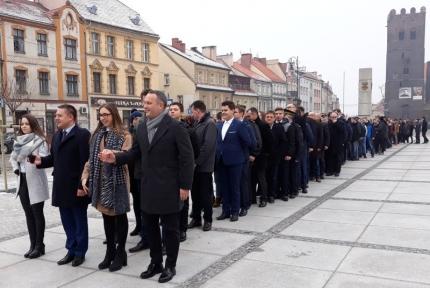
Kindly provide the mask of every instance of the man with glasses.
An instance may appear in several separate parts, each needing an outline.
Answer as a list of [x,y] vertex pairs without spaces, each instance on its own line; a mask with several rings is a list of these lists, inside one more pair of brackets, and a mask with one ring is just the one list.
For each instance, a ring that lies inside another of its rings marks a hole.
[[341,121],[338,121],[338,114],[335,112],[331,112],[329,115],[329,124],[330,144],[327,150],[326,158],[326,162],[327,176],[334,176],[338,177],[341,171],[342,157],[342,152],[344,149],[344,144],[346,137],[345,130],[343,126]]

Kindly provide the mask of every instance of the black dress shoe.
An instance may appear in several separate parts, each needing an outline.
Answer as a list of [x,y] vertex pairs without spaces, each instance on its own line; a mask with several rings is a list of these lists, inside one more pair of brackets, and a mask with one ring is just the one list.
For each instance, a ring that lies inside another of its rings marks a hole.
[[292,199],[296,198],[296,195],[295,194],[291,194],[290,193],[289,198]]
[[146,279],[153,277],[155,275],[163,272],[163,268],[162,264],[156,264],[150,263],[146,271],[142,272],[139,278]]
[[69,263],[72,262],[75,257],[69,254],[67,254],[67,255],[56,263],[59,265],[64,265]]
[[210,222],[205,221],[203,225],[203,231],[204,231],[206,232],[211,230],[212,228],[212,223]]
[[136,244],[137,245],[129,249],[129,252],[132,253],[138,252],[149,248],[149,244],[145,242],[143,242],[142,240],[140,241]]
[[202,225],[200,220],[199,222],[198,220],[192,219],[188,225],[188,228],[193,229],[191,228],[200,227]]
[[303,189],[302,190],[303,195],[304,194],[308,193],[307,189],[305,188]]
[[165,283],[169,281],[176,275],[176,271],[174,267],[166,267],[163,271],[159,278],[158,282],[161,283]]
[[288,201],[288,196],[284,195],[279,198],[283,201]]
[[140,230],[137,226],[130,234],[130,236],[137,236],[140,232]]
[[321,179],[320,178],[316,178],[316,182],[320,183],[321,181]]
[[341,174],[338,173],[335,173],[334,176],[337,177]]
[[266,207],[267,203],[266,201],[261,201],[259,205],[260,208]]
[[127,254],[125,251],[125,249],[121,251],[119,250],[117,250],[114,260],[112,262],[109,267],[109,271],[112,272],[120,270],[123,266],[127,266]]
[[84,263],[85,259],[85,257],[83,256],[75,256],[72,262],[72,266],[75,267],[79,266]]
[[270,198],[269,196],[268,202],[272,204],[275,202],[275,198],[271,196]]
[[230,218],[230,221],[233,222],[238,221],[238,217],[239,219],[238,214],[232,214]]
[[25,258],[29,258],[28,257],[31,253],[33,251],[34,247],[30,247],[30,248],[24,255]]
[[180,242],[182,242],[186,241],[187,237],[187,235],[185,231],[181,231],[183,232],[180,232]]
[[223,213],[215,219],[220,220],[224,220],[229,218],[229,216]]
[[43,247],[39,248],[35,248],[28,256],[29,259],[33,259],[38,258],[45,254],[45,248]]
[[239,213],[239,216],[242,217],[243,217],[247,215],[247,209],[241,209]]

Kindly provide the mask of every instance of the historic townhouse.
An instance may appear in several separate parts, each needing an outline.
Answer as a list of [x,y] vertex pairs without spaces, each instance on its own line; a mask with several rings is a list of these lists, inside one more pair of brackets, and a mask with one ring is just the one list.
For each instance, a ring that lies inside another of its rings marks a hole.
[[203,47],[201,52],[194,47],[188,50],[183,42],[177,38],[172,38],[172,45],[160,44],[159,48],[160,54],[160,70],[162,77],[161,86],[164,86],[164,91],[169,97],[170,101],[178,101],[182,103],[186,109],[197,99],[204,101],[208,109],[213,115],[220,111],[221,105],[223,101],[232,99],[233,90],[229,86],[229,74],[230,68],[224,64],[216,62],[216,46]]
[[[100,105],[107,102],[115,102],[125,122],[129,120],[130,110],[134,107],[141,107],[140,94],[144,89],[158,88],[158,55],[157,44],[159,37],[143,20],[137,12],[116,0],[98,0],[94,1],[76,0],[69,0],[70,4],[77,10],[84,20],[85,28],[85,41],[83,45],[86,53],[85,62],[82,72],[86,75],[87,89],[89,97],[88,101],[91,123],[90,128],[94,129],[97,124],[97,110]],[[51,9],[61,1],[41,0],[46,6],[50,5]]]
[[254,57],[251,62],[253,70],[260,74],[265,76],[271,80],[272,88],[271,90],[272,94],[272,102],[271,109],[275,109],[277,107],[286,107],[287,103],[287,81],[280,77],[275,73],[268,67],[266,58],[260,58]]
[[272,109],[272,81],[267,77],[261,74],[257,73],[257,69],[253,67],[252,62],[252,54],[247,53],[241,55],[241,57],[238,61],[233,64],[233,68],[251,78],[250,85],[250,89],[256,92],[258,96],[258,106],[254,107],[263,112]]
[[[8,122],[16,121],[12,116],[14,112],[17,119],[24,114],[30,112],[36,116],[48,135],[52,135],[55,129],[54,116],[56,108],[59,104],[67,102],[75,104],[79,110],[85,112],[87,100],[85,85],[82,79],[81,55],[85,52],[81,45],[83,36],[83,23],[75,9],[69,5],[65,5],[56,10],[50,11],[40,4],[29,1],[16,0],[18,1],[0,1],[0,9],[2,57],[4,61],[2,72],[2,86],[9,85],[10,97],[17,99],[21,104],[16,110],[5,113]],[[88,119],[85,113],[81,113],[78,121],[83,127],[88,127]]]
[[229,83],[230,87],[234,90],[233,98],[232,100],[237,104],[243,105],[247,108],[254,107],[258,107],[258,96],[255,91],[251,90],[251,77],[250,77],[233,67],[234,65],[233,59],[233,55],[234,54],[230,53],[225,55],[217,55],[217,61],[231,68],[229,75]]

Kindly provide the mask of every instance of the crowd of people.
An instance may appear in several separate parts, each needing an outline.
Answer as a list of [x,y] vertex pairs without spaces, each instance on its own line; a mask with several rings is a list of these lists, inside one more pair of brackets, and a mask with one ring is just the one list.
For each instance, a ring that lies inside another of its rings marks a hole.
[[[17,191],[26,216],[31,248],[23,255],[27,258],[37,258],[45,254],[44,236],[45,222],[43,211],[44,202],[49,198],[47,177],[44,168],[53,167],[52,205],[59,208],[62,223],[67,237],[66,244],[67,254],[57,264],[79,266],[84,262],[88,247],[88,232],[87,209],[89,203],[102,214],[105,234],[106,253],[98,268],[116,271],[127,265],[126,241],[129,234],[127,213],[131,210],[129,196],[131,192],[136,226],[129,235],[141,237],[136,246],[129,249],[130,254],[149,248],[151,261],[148,268],[139,276],[144,279],[160,274],[158,281],[162,283],[170,281],[175,275],[180,242],[187,241],[187,230],[200,228],[206,232],[212,229],[213,207],[221,207],[221,212],[215,219],[235,222],[247,215],[249,209],[269,208],[276,201],[288,201],[308,192],[310,181],[321,182],[327,176],[339,177],[344,162],[381,154],[392,145],[412,141],[420,143],[421,134],[426,144],[427,122],[425,118],[410,121],[379,117],[372,119],[353,117],[348,118],[338,109],[327,114],[304,111],[303,107],[292,104],[269,111],[259,111],[255,108],[238,105],[231,101],[223,101],[220,111],[214,119],[207,110],[204,102],[197,100],[190,107],[191,115],[184,115],[184,106],[177,101],[167,106],[167,98],[162,91],[147,90],[142,93],[143,113],[136,109],[131,113],[129,129],[125,129],[117,108],[114,104],[103,104],[98,111],[98,125],[93,133],[78,126],[76,109],[71,105],[65,104],[58,107],[55,120],[58,128],[49,149],[44,134],[35,117],[29,114],[23,116],[11,160],[14,171],[19,177]],[[163,266],[163,254],[166,258]]]

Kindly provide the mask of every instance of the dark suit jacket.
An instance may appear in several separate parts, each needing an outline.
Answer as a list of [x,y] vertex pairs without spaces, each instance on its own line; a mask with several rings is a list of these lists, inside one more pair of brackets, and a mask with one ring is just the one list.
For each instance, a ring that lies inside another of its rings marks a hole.
[[141,158],[141,207],[144,212],[150,214],[168,214],[177,213],[182,209],[183,203],[180,199],[180,189],[191,189],[193,179],[194,163],[194,154],[188,131],[177,121],[172,119],[169,115],[165,115],[159,125],[150,145],[145,121],[137,127],[135,142],[129,151],[116,154],[116,164],[121,165],[133,162],[136,158]]
[[37,168],[45,168],[54,167],[53,176],[52,205],[58,207],[73,207],[79,205],[86,205],[90,203],[90,198],[86,196],[82,197],[77,197],[77,191],[80,186],[81,177],[85,164],[88,160],[89,154],[89,142],[91,134],[88,130],[75,126],[67,135],[65,139],[61,140],[61,130],[54,134],[51,148],[50,155],[42,158],[42,164]]
[[217,136],[217,151],[216,155],[217,163],[222,157],[224,165],[231,166],[235,165],[239,165],[244,163],[249,159],[245,159],[246,151],[245,152],[246,147],[253,150],[250,134],[245,124],[234,118],[225,136],[224,140],[222,140],[222,129],[223,123],[218,123],[217,126],[218,133]]
[[270,162],[274,162],[274,164],[279,163],[283,158],[284,151],[286,143],[286,135],[283,128],[282,124],[275,123],[271,128],[271,132],[273,140],[273,147],[272,152],[270,155],[269,160]]

